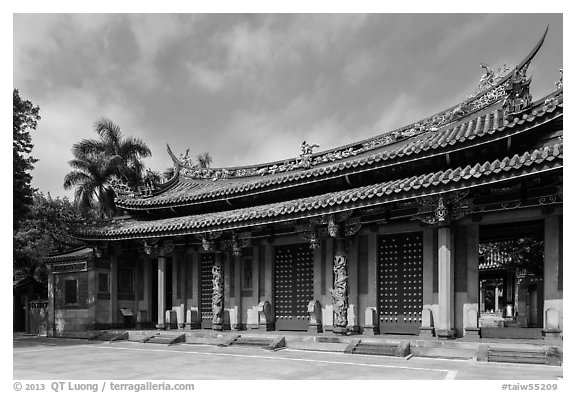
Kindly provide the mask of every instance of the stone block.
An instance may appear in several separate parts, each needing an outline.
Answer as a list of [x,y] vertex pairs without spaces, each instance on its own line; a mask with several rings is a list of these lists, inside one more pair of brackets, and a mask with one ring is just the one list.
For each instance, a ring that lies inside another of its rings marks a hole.
[[257,306],[247,309],[247,328],[250,329],[258,329],[258,315]]
[[379,334],[379,322],[377,312],[375,307],[367,307],[365,310],[365,323],[362,333],[365,335],[374,335]]
[[171,329],[178,329],[177,312],[174,310],[166,310],[165,315],[165,322],[166,328]]
[[465,303],[463,306],[463,326],[465,330],[469,328],[478,328],[478,303]]
[[308,330],[310,332],[318,333],[322,332],[322,311],[320,303],[317,301],[311,300],[308,304],[307,309],[310,319]]
[[347,327],[348,331],[351,331],[357,333],[359,332],[359,327],[358,318],[356,312],[356,305],[352,304],[350,304],[347,310]]
[[332,331],[333,329],[333,323],[334,319],[333,312],[333,305],[329,304],[324,307],[322,311],[323,330],[326,331]]

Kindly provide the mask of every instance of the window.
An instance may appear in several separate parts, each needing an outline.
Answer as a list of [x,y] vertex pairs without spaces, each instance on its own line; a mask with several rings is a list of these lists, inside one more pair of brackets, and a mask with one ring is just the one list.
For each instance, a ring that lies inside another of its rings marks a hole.
[[66,280],[65,282],[64,293],[64,303],[67,304],[77,304],[78,302],[78,281],[76,280]]
[[99,273],[98,284],[98,291],[108,293],[109,291],[109,277],[107,273]]

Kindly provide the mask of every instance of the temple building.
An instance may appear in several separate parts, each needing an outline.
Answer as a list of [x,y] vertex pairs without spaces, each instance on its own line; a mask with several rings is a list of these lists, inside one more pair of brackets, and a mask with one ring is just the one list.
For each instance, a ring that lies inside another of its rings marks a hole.
[[46,259],[49,269],[48,334],[56,336],[75,331],[125,327],[171,329],[243,330],[332,332],[336,334],[436,336],[441,337],[559,338],[563,329],[562,233],[563,163],[563,92],[561,79],[545,97],[532,98],[528,68],[545,40],[546,32],[531,52],[512,69],[503,67],[496,71],[483,64],[485,72],[474,95],[449,108],[394,131],[319,153],[316,146],[303,141],[301,156],[257,165],[223,168],[202,168],[167,149],[174,165],[174,177],[162,184],[151,183],[138,192],[118,186],[116,204],[126,214],[107,221],[86,223],[75,228],[75,236],[87,243],[86,248]]

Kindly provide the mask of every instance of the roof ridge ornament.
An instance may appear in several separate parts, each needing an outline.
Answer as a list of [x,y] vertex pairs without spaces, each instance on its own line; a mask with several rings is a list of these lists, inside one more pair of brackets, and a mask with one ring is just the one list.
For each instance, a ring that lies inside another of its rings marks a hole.
[[562,67],[559,71],[560,75],[559,80],[556,81],[555,84],[558,90],[563,88],[563,71]]

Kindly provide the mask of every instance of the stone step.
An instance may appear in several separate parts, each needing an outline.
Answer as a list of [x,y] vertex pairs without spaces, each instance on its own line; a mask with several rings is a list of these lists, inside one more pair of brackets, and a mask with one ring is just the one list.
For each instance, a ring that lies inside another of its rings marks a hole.
[[289,341],[286,346],[291,349],[309,350],[316,351],[339,352],[344,352],[348,346],[348,343],[328,343],[309,341]]
[[232,345],[252,346],[256,346],[261,347],[268,346],[270,345],[272,341],[271,339],[255,337],[247,337],[241,336],[234,341],[233,341]]
[[127,340],[128,338],[128,332],[108,331],[102,331],[104,332],[98,334],[91,338],[91,340],[102,341],[114,341]]
[[398,356],[397,345],[387,345],[367,344],[359,343],[352,351],[352,353],[359,354],[381,355],[386,356]]
[[185,334],[179,334],[178,335],[172,334],[164,334],[160,333],[160,334],[147,338],[143,342],[147,344],[158,344],[171,345],[176,343],[185,342]]
[[489,354],[488,361],[491,362],[516,363],[529,364],[548,364],[548,360],[547,360],[546,356],[542,357],[536,357],[514,356],[490,355]]

